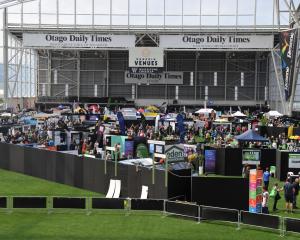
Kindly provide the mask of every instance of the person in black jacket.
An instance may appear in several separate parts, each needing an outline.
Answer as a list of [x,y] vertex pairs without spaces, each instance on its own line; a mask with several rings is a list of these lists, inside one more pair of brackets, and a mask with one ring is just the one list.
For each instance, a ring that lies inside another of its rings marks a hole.
[[293,184],[294,192],[293,204],[293,208],[295,209],[299,208],[297,206],[297,199],[299,192],[299,178],[296,178]]

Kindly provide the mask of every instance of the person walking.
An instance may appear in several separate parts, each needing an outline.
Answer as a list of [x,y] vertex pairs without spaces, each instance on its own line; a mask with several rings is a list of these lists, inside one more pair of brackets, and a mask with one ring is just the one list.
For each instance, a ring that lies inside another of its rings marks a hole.
[[288,212],[292,212],[293,208],[293,200],[294,192],[294,188],[289,178],[287,178],[285,183],[284,186],[284,195],[286,203],[286,211]]
[[263,193],[262,208],[262,213],[267,214],[269,214],[268,206],[269,198],[269,194],[266,186],[264,186],[263,189]]
[[299,192],[299,178],[296,178],[293,184],[294,191],[293,202],[293,209],[298,209],[297,204],[297,199]]
[[263,172],[263,177],[264,185],[268,191],[269,184],[270,174],[269,169],[267,166],[266,169],[264,173]]

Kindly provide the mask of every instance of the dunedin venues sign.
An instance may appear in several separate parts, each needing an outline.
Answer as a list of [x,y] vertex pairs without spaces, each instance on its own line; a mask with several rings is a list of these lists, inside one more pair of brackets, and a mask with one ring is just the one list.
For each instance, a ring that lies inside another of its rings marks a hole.
[[160,35],[160,47],[167,48],[180,48],[211,49],[219,49],[217,48],[226,49],[270,49],[274,47],[274,37],[271,35]]
[[41,33],[23,33],[23,43],[24,47],[28,47],[37,48],[41,47],[50,48],[127,48],[135,46],[135,35],[111,35],[89,34],[63,34]]
[[125,83],[128,84],[174,84],[179,85],[183,84],[183,72],[178,72],[172,71],[168,72],[156,73],[132,73],[128,71],[125,71]]

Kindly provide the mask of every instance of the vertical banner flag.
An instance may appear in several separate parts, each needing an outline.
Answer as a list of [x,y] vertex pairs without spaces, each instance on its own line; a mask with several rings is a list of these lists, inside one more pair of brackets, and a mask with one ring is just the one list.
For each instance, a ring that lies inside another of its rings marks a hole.
[[293,30],[284,31],[280,33],[280,43],[281,61],[281,65],[283,77],[285,96],[286,100],[288,100],[291,94],[292,82],[293,82],[294,68],[296,58],[297,48],[297,41],[298,33],[297,29],[291,29]]
[[119,122],[120,130],[122,135],[125,135],[125,130],[126,132],[125,127],[125,120],[122,113],[120,112],[117,113],[117,118]]
[[250,169],[249,190],[249,212],[254,213],[261,213],[262,209],[262,183],[263,171],[261,170],[252,169],[251,171]]
[[180,143],[184,143],[185,134],[186,132],[185,133],[184,119],[182,115],[183,114],[178,114],[176,119],[177,121],[178,127],[180,138]]
[[205,173],[215,173],[216,159],[216,150],[205,150]]

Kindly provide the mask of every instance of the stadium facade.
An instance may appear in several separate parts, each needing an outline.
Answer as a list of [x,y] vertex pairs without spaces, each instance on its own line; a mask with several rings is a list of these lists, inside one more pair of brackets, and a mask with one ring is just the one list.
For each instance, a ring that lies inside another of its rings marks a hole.
[[[284,95],[284,81],[282,76],[279,43],[280,32],[287,29],[297,14],[294,1],[278,0],[128,0],[39,0],[23,3],[6,9],[4,15],[4,91],[6,100],[23,97],[32,97],[41,102],[62,102],[72,98],[79,101],[105,97],[124,97],[134,101],[137,105],[160,104],[164,103],[186,105],[201,105],[205,102],[211,105],[242,106],[251,106],[267,104],[284,113],[300,110],[300,90],[297,63],[295,63],[294,80],[291,89],[291,96],[287,101]],[[142,62],[142,68],[132,68],[129,58],[134,57],[134,49],[145,46],[144,54],[159,59],[160,68],[154,68],[146,73],[135,73],[147,69],[149,62]],[[154,48],[161,49],[161,53],[152,52]],[[299,25],[295,20],[294,29]]]

